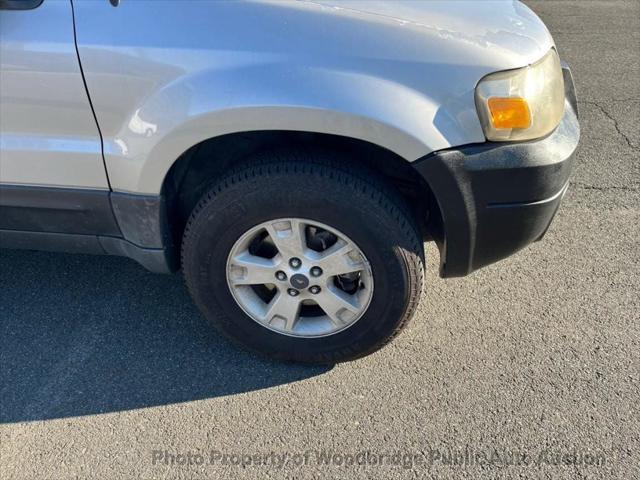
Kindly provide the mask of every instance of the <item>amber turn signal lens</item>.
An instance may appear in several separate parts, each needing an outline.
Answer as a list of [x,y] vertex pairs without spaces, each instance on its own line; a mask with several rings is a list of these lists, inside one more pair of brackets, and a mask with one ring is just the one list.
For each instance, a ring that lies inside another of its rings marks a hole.
[[490,111],[493,127],[497,129],[522,129],[529,128],[531,124],[531,117],[529,107],[527,102],[524,98],[514,97],[492,97],[488,99],[488,106]]

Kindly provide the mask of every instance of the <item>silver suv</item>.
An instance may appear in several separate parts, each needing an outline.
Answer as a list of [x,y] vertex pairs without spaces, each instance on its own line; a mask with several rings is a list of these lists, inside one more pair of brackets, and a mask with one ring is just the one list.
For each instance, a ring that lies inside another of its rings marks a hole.
[[565,192],[579,133],[573,82],[568,68],[561,63],[549,32],[536,15],[520,2],[353,1],[272,1],[0,0],[0,246],[128,256],[154,272],[181,271],[198,308],[221,332],[249,348],[277,358],[313,363],[330,363],[358,358],[375,351],[396,335],[413,315],[423,287],[424,240],[436,241],[440,251],[440,272],[443,277],[462,276],[511,254],[544,235]]

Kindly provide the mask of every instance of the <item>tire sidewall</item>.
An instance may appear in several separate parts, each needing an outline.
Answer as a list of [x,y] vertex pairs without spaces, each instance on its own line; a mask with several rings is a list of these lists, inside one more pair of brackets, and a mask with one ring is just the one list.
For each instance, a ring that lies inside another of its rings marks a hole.
[[[206,316],[229,336],[252,349],[272,356],[301,361],[328,361],[366,353],[380,343],[380,338],[390,337],[404,317],[408,302],[409,282],[404,252],[413,251],[405,235],[398,230],[398,218],[382,206],[382,197],[371,195],[371,190],[352,188],[329,177],[282,172],[268,177],[269,182],[261,181],[259,177],[249,178],[230,184],[216,192],[192,219],[185,241],[185,267],[196,281],[187,282],[195,300]],[[259,224],[281,218],[299,218],[328,225],[347,236],[358,246],[370,263],[374,281],[373,295],[369,306],[361,318],[344,330],[330,336],[311,338],[294,337],[280,334],[263,326],[248,316],[237,303],[228,286],[226,269],[229,253],[236,242],[245,232]]]

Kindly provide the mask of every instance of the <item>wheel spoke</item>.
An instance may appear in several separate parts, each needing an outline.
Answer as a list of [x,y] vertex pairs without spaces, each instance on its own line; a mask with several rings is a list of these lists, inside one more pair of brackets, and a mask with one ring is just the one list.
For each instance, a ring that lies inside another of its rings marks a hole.
[[230,262],[231,270],[231,282],[235,285],[253,285],[270,284],[275,283],[276,262],[274,260],[256,256],[251,254],[247,250],[235,256]]
[[348,327],[359,319],[369,307],[373,293],[373,273],[364,254],[354,242],[335,229],[312,220],[297,218],[278,218],[256,225],[242,235],[232,248],[227,260],[226,281],[234,299],[249,317],[270,330],[291,336],[309,338],[331,335]]
[[299,297],[293,297],[284,292],[278,292],[276,295],[267,306],[267,308],[264,319],[268,324],[276,324],[287,331],[292,332],[299,318],[300,302]]
[[336,326],[341,326],[348,322],[353,318],[359,314],[360,306],[357,297],[346,293],[341,290],[330,287],[325,289],[318,295],[314,299],[326,314]]
[[352,244],[342,241],[337,243],[325,251],[321,253],[317,262],[327,276],[331,276],[342,275],[363,270],[365,265]]
[[302,259],[307,249],[305,234],[305,224],[295,219],[290,219],[271,223],[265,227],[271,239],[281,255],[286,258],[296,257]]

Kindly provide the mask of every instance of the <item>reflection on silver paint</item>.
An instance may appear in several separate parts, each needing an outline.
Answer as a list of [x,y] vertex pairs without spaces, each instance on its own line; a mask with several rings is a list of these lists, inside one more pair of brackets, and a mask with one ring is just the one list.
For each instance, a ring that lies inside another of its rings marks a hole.
[[436,149],[485,140],[474,108],[474,87],[479,79],[490,72],[524,66],[541,58],[554,44],[545,26],[528,8],[517,2],[461,1],[447,2],[425,1],[187,1],[171,2],[127,0],[114,9],[108,2],[76,2],[76,14],[79,48],[91,95],[104,136],[107,166],[112,185],[116,190],[158,194],[166,172],[179,155],[193,145],[208,138],[232,132],[269,129],[305,130],[351,136],[381,145],[412,161]]
[[102,155],[99,135],[82,80],[74,44],[71,2],[47,0],[36,9],[19,11],[0,10],[0,183],[7,183],[107,189],[108,185]]

